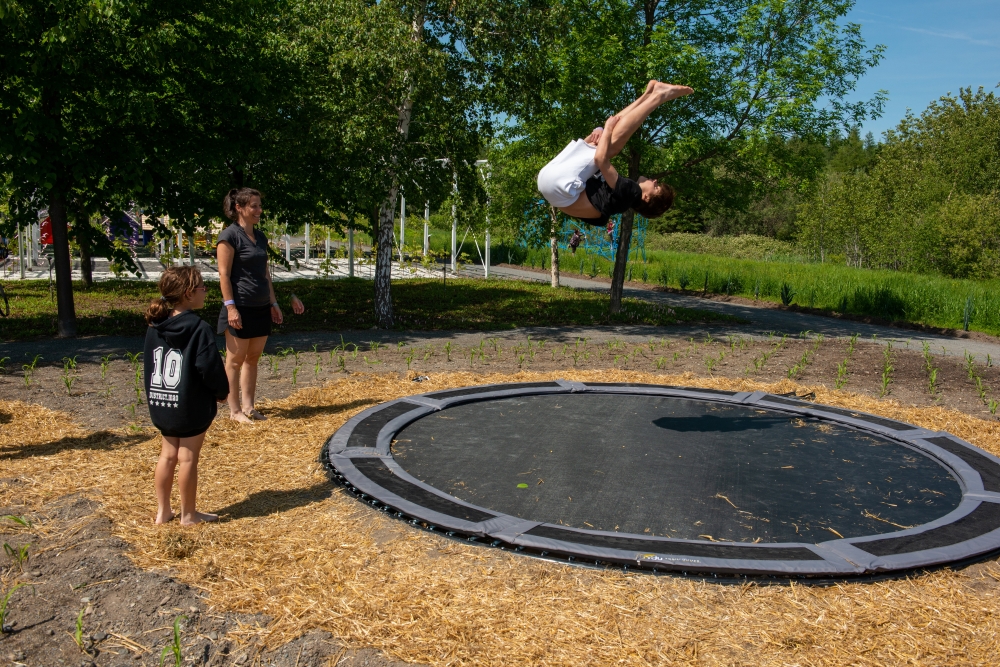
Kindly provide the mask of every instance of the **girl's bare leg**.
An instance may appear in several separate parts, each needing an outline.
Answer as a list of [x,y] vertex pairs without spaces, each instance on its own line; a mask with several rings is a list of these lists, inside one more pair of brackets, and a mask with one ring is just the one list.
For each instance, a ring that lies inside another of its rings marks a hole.
[[234,336],[227,329],[226,334],[226,350],[225,368],[229,384],[229,394],[227,400],[230,411],[230,418],[236,421],[246,423],[252,421],[242,411],[240,398],[241,370],[244,365],[251,339],[241,339]]
[[155,469],[154,477],[157,502],[157,511],[155,519],[155,524],[164,524],[175,518],[171,506],[171,494],[175,469],[178,462],[178,448],[180,439],[175,437],[162,436],[161,453]]
[[633,134],[638,130],[652,112],[661,105],[666,102],[691,93],[692,89],[682,86],[657,82],[651,82],[645,93],[628,107],[618,114],[620,119],[618,123],[613,129],[612,142],[610,152],[612,156],[619,154]]
[[255,419],[262,420],[267,418],[254,410],[255,400],[255,394],[259,359],[265,347],[267,336],[249,339],[244,361],[242,365],[240,383],[242,394],[242,413]]
[[197,468],[200,455],[200,450],[204,441],[205,432],[196,436],[185,438],[180,438],[177,450],[177,456],[179,465],[178,474],[178,484],[180,495],[181,513],[180,524],[186,526],[193,525],[203,522],[217,521],[218,515],[195,511],[198,475]]

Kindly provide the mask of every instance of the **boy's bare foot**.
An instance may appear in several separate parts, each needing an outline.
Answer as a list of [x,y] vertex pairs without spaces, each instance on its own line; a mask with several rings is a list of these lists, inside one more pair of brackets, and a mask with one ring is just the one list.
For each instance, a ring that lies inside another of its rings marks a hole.
[[245,414],[253,420],[258,421],[264,421],[269,418],[255,409],[250,409],[249,411],[245,411]]
[[162,513],[158,511],[154,521],[155,524],[159,525],[167,523],[171,521],[175,518],[175,514],[171,511],[168,513]]
[[693,89],[687,86],[656,82],[655,90],[664,96],[666,102],[672,100],[694,93]]
[[216,522],[218,519],[218,514],[195,512],[189,517],[182,517],[180,524],[183,526],[190,526],[199,524],[205,522]]
[[233,421],[240,423],[252,423],[252,419],[242,412],[237,413],[231,413],[229,418]]

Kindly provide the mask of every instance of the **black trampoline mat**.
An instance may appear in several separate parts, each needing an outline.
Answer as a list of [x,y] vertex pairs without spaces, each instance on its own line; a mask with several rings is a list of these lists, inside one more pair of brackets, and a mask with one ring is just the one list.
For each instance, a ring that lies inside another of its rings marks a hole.
[[940,518],[957,507],[962,497],[961,487],[948,470],[933,459],[898,442],[844,426],[749,406],[681,398],[632,394],[586,394],[582,393],[501,398],[457,405],[418,419],[399,432],[391,450],[397,463],[417,479],[474,505],[526,519],[580,528],[691,539],[754,542],[815,542],[893,532]]

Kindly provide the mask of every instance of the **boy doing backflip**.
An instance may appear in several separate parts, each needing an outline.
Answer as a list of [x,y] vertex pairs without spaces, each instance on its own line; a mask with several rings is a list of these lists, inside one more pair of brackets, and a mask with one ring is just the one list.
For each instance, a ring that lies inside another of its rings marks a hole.
[[633,209],[647,218],[658,218],[672,206],[675,192],[669,185],[641,176],[636,181],[619,175],[609,160],[620,153],[629,139],[655,109],[666,102],[693,93],[690,87],[650,81],[643,95],[616,115],[608,119],[604,128],[597,128],[585,139],[576,139],[538,173],[537,181],[539,190],[550,204],[564,213],[590,225],[610,226],[609,217]]

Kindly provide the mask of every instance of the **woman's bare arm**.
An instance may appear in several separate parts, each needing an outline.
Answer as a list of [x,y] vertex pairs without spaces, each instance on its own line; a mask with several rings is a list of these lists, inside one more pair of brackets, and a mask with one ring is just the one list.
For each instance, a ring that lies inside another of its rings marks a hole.
[[604,130],[599,141],[595,155],[595,162],[605,179],[610,188],[615,189],[619,176],[617,171],[610,162],[613,130],[619,119],[616,115],[607,120]]
[[[218,242],[217,247],[217,264],[220,282],[220,289],[222,293],[224,302],[234,300],[234,293],[231,280],[231,274],[235,253],[234,249],[228,242]],[[242,328],[242,322],[241,317],[235,305],[231,304],[227,306],[227,318],[229,325],[238,330]]]

